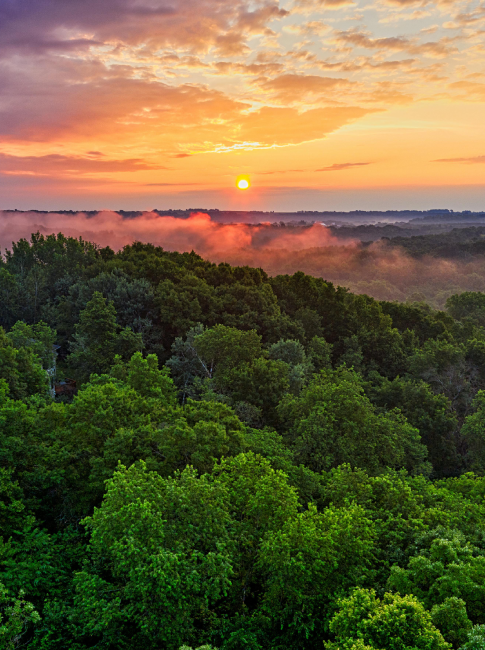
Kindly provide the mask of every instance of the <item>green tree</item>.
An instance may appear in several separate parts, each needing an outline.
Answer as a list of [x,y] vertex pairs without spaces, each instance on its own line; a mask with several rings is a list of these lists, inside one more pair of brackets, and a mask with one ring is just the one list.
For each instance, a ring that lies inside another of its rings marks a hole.
[[[347,304],[350,333],[345,337],[345,329],[340,335],[342,343],[348,343],[341,351],[350,353],[349,362],[355,363],[354,359],[359,359],[362,353],[362,366],[371,369],[376,369],[385,376],[393,377],[405,370],[405,341],[397,329],[393,328],[391,317],[384,313],[379,303],[369,296],[348,294],[344,297]],[[350,338],[355,335],[357,339]]]
[[480,390],[476,395],[473,401],[474,412],[466,417],[462,428],[461,433],[468,447],[467,454],[467,459],[469,468],[480,473],[485,472],[485,391]]
[[290,366],[303,365],[307,364],[307,360],[304,346],[298,340],[280,340],[269,347],[268,353],[270,359],[284,361]]
[[313,366],[316,372],[331,368],[332,352],[333,346],[327,342],[323,337],[315,336],[310,341],[307,347],[307,355]]
[[462,320],[466,318],[471,318],[480,325],[485,325],[485,294],[481,292],[473,292],[469,291],[460,294],[456,294],[449,297],[446,302],[446,308],[449,314],[454,318],[458,320]]
[[88,377],[93,372],[103,373],[108,371],[114,360],[116,335],[118,330],[116,322],[116,312],[113,304],[107,302],[101,293],[95,292],[92,299],[88,302],[85,309],[81,312],[79,323],[75,325],[76,332],[71,348],[70,363],[78,368],[84,377]]
[[410,425],[398,411],[378,413],[364,393],[360,378],[352,371],[342,368],[335,372],[329,371],[323,372],[306,386],[298,397],[286,396],[277,409],[287,431],[287,436],[294,449],[295,459],[317,472],[346,463],[366,469],[374,473],[385,467],[405,467],[414,472],[428,471],[425,461],[426,449],[420,442],[419,432]]
[[75,579],[77,591],[75,615],[79,634],[107,648],[121,643],[131,648],[139,647],[176,649],[186,640],[193,641],[198,636],[200,624],[210,616],[213,604],[227,593],[232,575],[231,546],[228,531],[229,517],[224,505],[224,491],[221,485],[212,483],[205,477],[198,478],[195,471],[189,468],[167,480],[141,466],[127,469],[122,467],[108,483],[103,503],[85,523],[91,532],[92,565],[84,568]]
[[456,446],[455,436],[458,425],[456,414],[452,409],[449,399],[444,395],[434,393],[428,384],[423,381],[409,380],[398,377],[392,381],[382,377],[368,376],[374,381],[367,384],[366,391],[373,403],[381,409],[389,410],[398,408],[412,426],[419,430],[422,442],[427,447],[429,460],[433,466],[434,474],[440,476],[454,474],[461,461]]
[[433,312],[427,304],[408,304],[400,302],[385,302],[381,301],[380,304],[383,312],[391,316],[393,325],[402,333],[412,331],[417,335],[418,339],[421,344],[426,340],[430,338],[436,338],[452,326],[452,319],[443,312]]
[[240,611],[244,614],[246,606],[253,601],[261,589],[261,578],[258,566],[260,559],[262,540],[279,530],[297,514],[298,500],[296,489],[289,485],[287,477],[282,471],[273,469],[267,460],[250,452],[230,459],[222,459],[215,467],[212,473],[215,484],[223,487],[227,497],[228,509],[231,516],[231,534],[234,546],[234,573],[230,598],[236,611]]
[[220,311],[220,304],[215,289],[202,279],[190,272],[179,269],[177,273],[178,277],[176,281],[164,278],[157,286],[155,297],[155,303],[158,308],[160,323],[169,336],[170,344],[177,337],[183,336],[198,323],[210,326],[217,322],[217,315]]
[[22,321],[18,321],[11,329],[7,335],[13,345],[17,349],[26,348],[32,350],[40,359],[45,370],[51,369],[55,364],[55,352],[53,348],[56,336],[56,332],[50,328],[47,324],[41,321],[33,325],[28,325]]
[[216,383],[219,379],[223,381],[225,375],[233,368],[245,362],[249,363],[262,354],[261,337],[254,330],[244,331],[222,325],[217,325],[196,336],[194,340],[194,346],[203,363],[207,378],[216,377]]
[[141,349],[142,345],[141,335],[127,328],[119,332],[119,328],[116,322],[116,312],[113,304],[107,302],[101,293],[95,292],[92,299],[88,302],[85,309],[81,312],[79,323],[75,325],[76,332],[71,348],[71,354],[69,358],[70,364],[77,369],[82,379],[87,379],[92,372],[107,373],[114,361],[115,355],[119,353],[125,359],[130,358],[134,352]]
[[262,429],[247,428],[245,438],[248,450],[267,459],[274,469],[281,470],[288,476],[288,482],[298,490],[300,506],[306,508],[309,502],[320,501],[322,490],[321,476],[303,465],[295,465],[292,451],[286,445],[283,437],[273,429],[266,427]]
[[48,378],[46,372],[42,367],[41,360],[30,347],[22,347],[16,348],[4,330],[0,326],[0,380],[5,380],[9,390],[10,394],[13,399],[22,399],[35,394],[40,394],[47,395],[48,385]]
[[224,377],[224,390],[236,404],[246,402],[257,408],[262,415],[263,423],[274,426],[278,423],[277,407],[279,403],[290,390],[291,386],[291,368],[287,363],[258,357],[252,363],[244,362],[234,368]]
[[396,566],[392,568],[388,583],[390,588],[402,594],[412,594],[417,597],[429,608],[435,605],[443,606],[448,602],[450,607],[453,602],[446,599],[457,597],[465,603],[467,615],[473,623],[485,623],[485,556],[473,554],[478,550],[465,542],[464,535],[455,531],[445,537],[430,536],[430,543],[415,556],[410,559],[406,569]]
[[285,362],[290,368],[289,378],[290,390],[293,394],[298,394],[314,369],[312,362],[307,356],[303,346],[298,340],[283,340],[283,339],[271,345],[268,351],[269,358],[273,360]]
[[343,352],[339,358],[339,364],[345,364],[348,368],[352,368],[356,371],[361,371],[364,357],[360,343],[357,335],[352,335],[352,336],[344,339],[342,343]]
[[[421,553],[427,557],[431,546],[435,539],[453,539],[458,535],[460,548],[463,544],[463,534],[481,547],[482,524],[485,511],[483,505],[484,483],[479,478],[469,474],[465,479],[448,479],[433,483],[420,476],[412,477],[401,471],[387,471],[376,476],[370,476],[363,470],[344,465],[325,473],[322,477],[322,494],[320,502],[323,506],[347,506],[355,502],[363,507],[367,516],[374,522],[377,538],[374,568],[375,572],[373,585],[376,589],[385,590],[389,575],[400,574],[415,556]],[[429,572],[418,567],[416,573],[418,583],[401,588],[389,582],[387,589],[395,589],[402,594],[412,594],[424,601],[429,610],[435,604],[441,603],[445,597],[456,595],[468,602],[467,598],[447,579],[439,583],[443,589],[441,599],[426,600],[432,592],[428,580]],[[461,581],[463,587],[468,582],[472,593],[475,580],[471,581],[462,576]],[[439,574],[446,569],[439,561],[436,565]],[[424,580],[422,590],[415,589]],[[461,565],[460,572],[465,570],[465,565]],[[478,549],[471,550],[478,554]]]
[[467,409],[471,401],[473,389],[471,382],[471,369],[467,363],[465,346],[452,340],[438,340],[430,339],[408,359],[409,372],[414,378],[423,380],[430,385],[433,390],[446,396],[450,401],[455,409],[462,413]]
[[4,586],[0,581],[0,645],[7,650],[14,650],[20,646],[23,642],[22,637],[29,631],[32,626],[37,625],[40,621],[40,616],[32,604],[24,599],[24,593],[21,589],[17,598],[10,598]]
[[163,455],[163,472],[169,474],[178,469],[183,469],[190,464],[202,473],[211,471],[215,462],[223,457],[236,455],[245,450],[247,446],[245,434],[245,428],[231,408],[224,404],[216,402],[196,402],[189,400],[185,408],[171,422],[164,425],[161,431],[159,447],[159,453]]
[[[336,287],[330,282],[307,275],[300,271],[291,275],[280,275],[270,279],[271,286],[278,299],[279,304],[284,312],[293,318],[299,318],[305,328],[306,312],[300,311],[310,309],[318,317],[317,324],[319,328],[316,332],[309,330],[307,335],[323,335],[327,341],[333,344],[342,336],[350,335],[348,319],[348,309],[345,299],[348,291],[342,287]],[[315,317],[311,320],[315,323]]]
[[158,407],[162,406],[165,408],[175,405],[175,389],[167,367],[159,368],[159,360],[155,354],[151,354],[144,358],[140,352],[135,352],[129,360],[124,363],[121,356],[115,356],[115,365],[111,368],[110,375],[121,380],[145,399],[155,401]]
[[294,315],[295,319],[301,322],[305,332],[305,337],[307,341],[321,337],[323,332],[322,325],[322,319],[316,310],[306,307],[302,307],[297,309]]
[[284,338],[296,338],[302,341],[305,335],[301,323],[288,318],[286,314],[282,313],[275,294],[269,282],[264,282],[258,285],[254,283],[248,284],[237,282],[228,286],[218,286],[216,292],[220,301],[220,320],[224,325],[237,328],[244,331],[254,330],[261,336],[264,343],[272,343]]
[[340,609],[330,622],[330,630],[336,637],[335,642],[327,643],[328,650],[347,649],[360,640],[368,646],[377,650],[448,650],[450,647],[432,621],[431,615],[418,600],[410,596],[401,597],[387,592],[382,600],[376,598],[375,590],[357,589],[348,597],[339,602]]
[[[137,355],[127,364],[126,382],[109,376],[92,376],[92,381],[83,386],[69,406],[65,425],[70,452],[70,471],[67,481],[74,493],[81,514],[87,514],[93,505],[99,503],[103,493],[105,480],[111,477],[120,459],[129,465],[140,459],[146,460],[151,469],[162,469],[163,455],[160,451],[163,433],[158,426],[166,419],[171,420],[173,409],[173,394],[171,383],[164,373],[156,368],[157,361],[154,356],[151,360],[144,360]],[[162,385],[157,387],[157,379]],[[143,369],[146,376],[141,376]]]
[[204,332],[204,327],[200,322],[194,327],[190,328],[186,336],[185,340],[181,337],[177,337],[171,347],[172,355],[168,360],[166,364],[171,371],[175,384],[179,388],[183,404],[188,396],[193,393],[193,386],[196,379],[201,379],[208,376],[207,375],[204,361],[200,357],[194,345],[195,338]]
[[1,326],[7,329],[14,324],[17,319],[18,321],[18,312],[19,292],[20,290],[17,278],[14,274],[10,273],[6,268],[2,268],[0,262],[0,326]]
[[17,481],[12,480],[12,476],[14,472],[14,468],[8,468],[0,467],[0,541],[3,537],[6,543],[12,533],[24,525],[26,517],[26,508],[23,500],[24,494]]
[[440,630],[447,642],[451,643],[454,648],[458,648],[462,643],[466,641],[468,634],[472,627],[472,625],[467,615],[466,606],[464,601],[454,596],[445,599],[440,605],[434,605],[431,611],[431,614],[434,625]]
[[461,646],[461,650],[485,650],[485,625],[476,625],[472,629],[468,634],[468,640]]
[[323,634],[336,599],[344,594],[351,587],[364,581],[367,577],[373,552],[375,535],[372,524],[361,507],[354,505],[347,508],[328,507],[320,514],[313,505],[307,511],[289,519],[283,526],[266,536],[263,543],[260,564],[266,578],[263,606],[266,614],[272,620],[272,637],[277,647],[302,648],[314,644]]
[[[64,429],[66,418],[66,405],[58,404],[37,395],[24,401],[10,399],[7,391],[1,389],[2,380],[0,380],[0,465],[3,469],[7,493],[12,495],[14,501],[23,503],[26,514],[31,514],[34,508],[37,513],[42,512],[40,518],[51,521],[59,515],[57,507],[64,497],[61,486],[64,482],[66,463],[70,454]],[[17,530],[22,528],[17,521],[15,525]]]
[[95,291],[100,292],[109,302],[113,302],[116,311],[118,324],[122,327],[130,327],[133,331],[150,334],[152,321],[155,316],[154,291],[152,286],[146,278],[138,278],[130,277],[126,272],[119,268],[115,268],[111,273],[101,273],[85,284],[81,285],[80,298],[79,302],[85,304]]

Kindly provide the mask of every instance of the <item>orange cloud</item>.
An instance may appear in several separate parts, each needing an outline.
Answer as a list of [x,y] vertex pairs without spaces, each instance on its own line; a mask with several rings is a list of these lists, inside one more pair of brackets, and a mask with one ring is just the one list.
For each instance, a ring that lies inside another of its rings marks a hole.
[[284,108],[264,107],[258,111],[250,113],[240,121],[241,132],[247,141],[267,143],[268,145],[275,144],[292,144],[322,138],[326,135],[373,111],[357,107],[332,107],[312,109],[301,113],[292,108]]
[[296,7],[301,9],[308,13],[312,11],[324,9],[338,9],[347,6],[355,6],[357,3],[353,0],[296,0]]
[[474,99],[480,101],[485,101],[485,84],[481,83],[464,80],[450,83],[448,88],[459,92],[460,97],[465,98]]
[[[105,77],[99,65],[86,64],[85,72],[90,74],[92,83],[62,84],[54,95],[45,94],[45,80],[31,83],[30,91],[37,101],[25,104],[22,98],[27,79],[3,74],[8,95],[10,85],[10,111],[0,123],[0,133],[7,139],[55,140],[66,136],[75,141],[82,141],[95,135],[99,142],[112,143],[119,141],[121,132],[126,140],[136,142],[148,138],[168,155],[210,150],[220,146],[228,147],[245,142],[258,143],[262,146],[293,144],[321,137],[345,124],[367,114],[368,110],[357,107],[331,107],[301,112],[292,108],[264,107],[257,111],[248,111],[251,104],[235,100],[223,93],[200,85],[188,84],[173,86],[153,80],[144,80],[113,73]],[[319,77],[289,76],[275,80],[273,87],[268,81],[268,87],[281,94],[306,90],[310,92],[349,84],[344,80]],[[51,69],[60,74],[72,72],[71,64],[67,63],[62,70]],[[132,162],[131,169],[141,169],[141,162]],[[96,102],[92,97],[93,85],[96,89]],[[121,161],[117,166],[121,172]],[[187,150],[180,152],[181,146]]]
[[346,79],[340,78],[325,77],[314,75],[285,74],[272,79],[263,79],[258,82],[259,87],[264,91],[270,94],[279,101],[286,102],[291,102],[308,96],[315,97],[328,97],[329,92],[337,87],[341,88],[350,86],[351,82]]
[[167,167],[155,164],[149,164],[140,159],[111,160],[103,158],[99,152],[91,152],[85,156],[68,156],[56,154],[52,154],[41,156],[17,156],[0,153],[0,173],[11,172],[26,172],[45,175],[54,174],[71,175],[113,172],[134,172],[138,171],[168,169]]
[[260,63],[244,64],[227,61],[217,61],[213,66],[215,71],[220,74],[239,74],[253,76],[268,74],[273,74],[281,72],[284,68],[283,64],[273,63]]

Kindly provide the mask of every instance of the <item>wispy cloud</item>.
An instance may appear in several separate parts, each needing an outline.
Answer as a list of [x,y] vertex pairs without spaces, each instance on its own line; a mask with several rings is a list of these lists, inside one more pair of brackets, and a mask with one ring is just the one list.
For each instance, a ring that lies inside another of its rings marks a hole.
[[259,175],[273,175],[277,174],[298,173],[302,173],[306,170],[300,169],[289,169],[287,170],[279,170],[269,171],[259,172]]
[[432,41],[420,43],[415,39],[411,39],[401,36],[374,38],[363,32],[352,29],[338,32],[335,34],[336,42],[350,47],[393,52],[406,52],[417,55],[421,55],[435,57],[445,57],[458,50],[451,39],[445,37],[437,41]]
[[370,162],[348,162],[344,163],[335,163],[329,166],[317,169],[314,171],[321,172],[336,171],[340,171],[356,167],[365,166],[373,163]]
[[160,182],[156,183],[145,183],[144,185],[147,187],[168,187],[189,186],[193,186],[198,185],[198,183],[184,182],[173,183],[165,182]]
[[485,164],[485,155],[481,155],[472,157],[450,158],[438,159],[431,162],[450,163],[455,163],[478,164]]
[[263,91],[268,93],[276,99],[283,102],[289,102],[301,100],[304,97],[326,97],[337,88],[348,87],[353,83],[344,78],[339,78],[311,75],[286,74],[270,79],[263,78],[256,82]]
[[57,154],[52,154],[41,156],[18,156],[0,153],[0,173],[21,173],[46,175],[51,174],[71,175],[116,172],[131,172],[151,170],[165,170],[169,168],[158,164],[151,164],[137,158],[117,160],[106,159],[100,152],[90,152],[85,156],[69,156]]

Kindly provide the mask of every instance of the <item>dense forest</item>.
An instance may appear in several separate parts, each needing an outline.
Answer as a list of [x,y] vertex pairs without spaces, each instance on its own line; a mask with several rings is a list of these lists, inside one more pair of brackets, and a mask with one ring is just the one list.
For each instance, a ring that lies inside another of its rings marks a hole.
[[174,650],[196,648],[230,650],[485,650],[485,294],[472,291],[448,296],[442,312],[423,302],[378,301],[302,272],[271,277],[259,268],[210,263],[194,253],[172,253],[149,244],[134,243],[117,252],[79,239],[37,234],[13,244],[0,261],[0,648],[38,650]]

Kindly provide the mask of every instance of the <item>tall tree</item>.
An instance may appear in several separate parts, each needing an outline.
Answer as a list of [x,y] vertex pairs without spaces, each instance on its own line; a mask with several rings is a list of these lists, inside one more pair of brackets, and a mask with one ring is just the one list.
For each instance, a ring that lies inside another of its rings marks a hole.
[[74,341],[71,345],[70,363],[77,371],[82,379],[87,379],[91,373],[107,373],[112,365],[116,354],[128,360],[136,350],[141,350],[143,344],[141,334],[137,334],[127,327],[121,331],[116,322],[116,311],[112,302],[108,302],[100,292],[95,292],[92,299],[88,302],[85,309],[81,312],[79,322],[75,327]]

